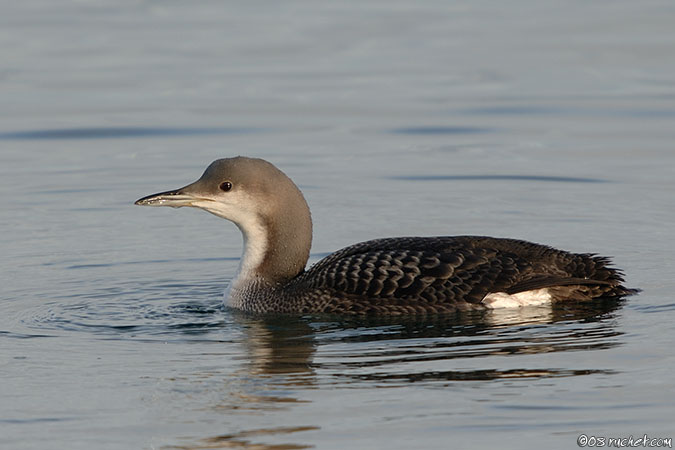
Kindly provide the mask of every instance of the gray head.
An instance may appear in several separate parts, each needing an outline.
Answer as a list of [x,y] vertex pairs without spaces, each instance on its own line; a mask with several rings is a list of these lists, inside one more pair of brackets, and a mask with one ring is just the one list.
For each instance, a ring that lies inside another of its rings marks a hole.
[[148,206],[197,207],[233,222],[239,227],[244,237],[244,253],[240,269],[240,277],[260,277],[271,284],[284,282],[302,272],[309,257],[312,231],[309,208],[300,190],[284,173],[264,159],[240,157],[221,159],[212,162],[197,181],[182,188],[151,195],[137,200],[135,204]]

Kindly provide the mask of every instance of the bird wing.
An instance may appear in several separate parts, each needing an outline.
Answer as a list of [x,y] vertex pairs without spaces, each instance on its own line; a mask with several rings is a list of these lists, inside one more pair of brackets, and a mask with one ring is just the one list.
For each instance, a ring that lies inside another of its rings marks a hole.
[[359,304],[372,306],[393,307],[398,302],[407,307],[418,305],[422,308],[443,309],[464,304],[479,304],[488,293],[495,292],[513,293],[553,286],[613,284],[620,275],[606,266],[608,260],[587,254],[575,254],[520,240],[470,236],[453,237],[412,237],[381,239],[359,243],[336,252],[315,264],[301,277],[314,288],[327,290],[344,302],[346,298],[360,298]]

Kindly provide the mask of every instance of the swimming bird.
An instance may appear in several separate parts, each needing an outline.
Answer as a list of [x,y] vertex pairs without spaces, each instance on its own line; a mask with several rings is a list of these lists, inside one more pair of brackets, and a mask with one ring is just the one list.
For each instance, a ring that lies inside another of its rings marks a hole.
[[228,306],[252,312],[299,313],[330,313],[352,315],[413,315],[543,304],[555,301],[578,301],[601,297],[618,298],[637,292],[624,286],[622,273],[609,265],[609,258],[587,253],[576,254],[521,240],[478,236],[383,238],[355,244],[333,253],[306,269],[312,238],[312,224],[309,207],[299,188],[280,170],[265,159],[238,157],[214,160],[197,181],[179,189],[154,194],[137,200],[134,204],[150,206],[196,207],[233,222],[243,234],[243,252],[237,273],[225,293]]

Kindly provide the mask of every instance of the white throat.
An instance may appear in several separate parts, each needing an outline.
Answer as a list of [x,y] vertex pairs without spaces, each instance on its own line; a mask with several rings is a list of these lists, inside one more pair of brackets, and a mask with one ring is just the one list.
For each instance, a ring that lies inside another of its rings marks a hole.
[[263,226],[258,223],[252,223],[246,228],[237,224],[243,235],[243,247],[242,254],[237,271],[231,282],[227,287],[224,294],[226,304],[233,307],[238,307],[238,303],[242,297],[239,294],[245,287],[257,281],[261,281],[258,269],[264,260],[268,245],[268,239],[267,234]]
[[234,280],[236,282],[244,281],[255,278],[258,274],[258,269],[262,264],[268,249],[268,233],[264,226],[258,221],[253,221],[245,226],[239,224],[237,225],[241,231],[243,236],[243,246],[242,255],[237,273]]
[[242,254],[237,271],[235,275],[225,291],[225,300],[228,305],[236,307],[239,297],[238,293],[250,283],[263,281],[259,271],[269,249],[269,233],[260,215],[253,211],[243,208],[233,207],[215,202],[204,202],[198,206],[217,216],[225,218],[233,222],[241,231],[243,238],[243,247]]

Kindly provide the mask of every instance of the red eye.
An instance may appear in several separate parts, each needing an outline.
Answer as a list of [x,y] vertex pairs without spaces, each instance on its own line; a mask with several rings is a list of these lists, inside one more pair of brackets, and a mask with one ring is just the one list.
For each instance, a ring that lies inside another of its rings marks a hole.
[[230,191],[232,188],[232,183],[228,181],[224,181],[226,182],[222,182],[219,186],[220,190],[224,191],[225,192]]

